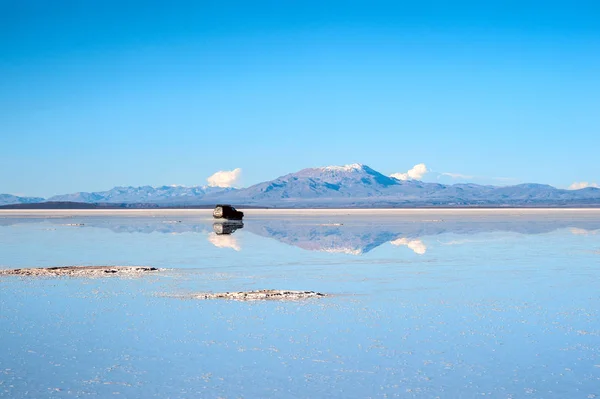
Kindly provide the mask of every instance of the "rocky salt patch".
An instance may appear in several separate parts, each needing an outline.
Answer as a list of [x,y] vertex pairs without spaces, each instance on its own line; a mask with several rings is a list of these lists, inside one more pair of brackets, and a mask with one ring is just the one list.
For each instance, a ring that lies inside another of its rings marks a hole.
[[245,291],[216,293],[204,293],[192,294],[186,297],[193,299],[221,299],[241,301],[281,300],[301,300],[313,298],[325,297],[327,294],[311,291],[272,290],[256,290],[252,291]]
[[158,272],[159,268],[144,266],[64,266],[60,267],[36,268],[27,268],[0,270],[0,276],[20,276],[43,277],[67,276],[70,277],[97,277],[118,276],[133,277],[151,273]]

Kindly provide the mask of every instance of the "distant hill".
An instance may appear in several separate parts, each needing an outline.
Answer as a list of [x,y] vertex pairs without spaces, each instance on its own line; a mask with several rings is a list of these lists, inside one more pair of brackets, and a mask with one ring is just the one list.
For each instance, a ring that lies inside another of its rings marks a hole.
[[48,199],[48,201],[59,202],[67,201],[72,202],[97,203],[137,203],[160,204],[188,204],[195,203],[207,196],[235,191],[233,188],[228,188],[204,186],[184,187],[186,186],[165,186],[155,187],[149,186],[133,187],[129,186],[127,187],[116,187],[108,191],[96,192],[80,192],[54,196]]
[[0,206],[0,209],[108,209],[131,208],[158,208],[158,206],[150,204],[95,204],[79,202],[57,201],[50,201],[46,202],[13,204]]
[[43,202],[45,198],[33,197],[22,197],[9,194],[0,194],[0,206],[4,205],[15,204],[27,204],[32,203]]
[[[298,208],[407,207],[537,207],[545,206],[560,207],[587,207],[600,206],[600,189],[591,187],[578,190],[564,190],[547,185],[530,183],[510,186],[499,186],[468,184],[448,185],[411,180],[400,180],[384,175],[365,165],[353,164],[342,166],[333,166],[305,169],[242,189],[199,186],[194,187],[168,186],[117,187],[103,192],[81,192],[50,197],[48,201],[54,203],[82,203],[102,207],[121,204],[127,207],[190,207],[209,206],[222,202],[241,206]],[[44,199],[0,195],[0,205],[43,203]]]

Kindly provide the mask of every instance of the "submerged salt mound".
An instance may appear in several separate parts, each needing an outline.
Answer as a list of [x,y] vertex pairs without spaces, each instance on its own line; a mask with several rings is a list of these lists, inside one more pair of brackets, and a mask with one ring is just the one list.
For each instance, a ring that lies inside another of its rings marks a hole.
[[224,293],[207,293],[193,294],[191,297],[195,299],[222,299],[243,301],[266,300],[299,300],[311,298],[323,297],[327,295],[318,292],[310,291],[271,290],[256,290],[254,291],[226,292]]
[[145,266],[61,266],[63,267],[31,268],[0,270],[0,276],[7,275],[41,277],[65,276],[76,277],[95,277],[118,276],[138,276],[150,272],[155,272],[159,270],[158,268]]

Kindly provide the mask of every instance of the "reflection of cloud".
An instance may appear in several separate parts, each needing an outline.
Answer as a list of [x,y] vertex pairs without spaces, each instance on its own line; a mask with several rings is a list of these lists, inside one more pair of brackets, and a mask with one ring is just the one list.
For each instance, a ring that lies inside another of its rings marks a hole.
[[442,245],[459,245],[471,243],[476,242],[475,240],[463,239],[465,240],[454,240],[446,242],[443,242]]
[[207,179],[209,186],[220,187],[232,187],[238,180],[241,174],[241,168],[237,168],[230,171],[219,171],[208,177]]
[[241,251],[241,248],[235,237],[231,235],[218,235],[214,233],[210,233],[208,237],[209,242],[211,242],[215,247],[222,248],[230,248],[236,251]]
[[412,250],[417,254],[422,255],[426,253],[427,248],[425,244],[419,239],[411,240],[406,239],[408,238],[400,238],[389,242],[393,245],[398,246],[406,246]]
[[577,190],[590,187],[596,188],[600,188],[600,185],[596,184],[598,183],[582,182],[575,182],[569,186],[568,189],[571,190]]
[[428,171],[427,166],[423,163],[416,165],[408,171],[404,173],[395,173],[390,176],[400,180],[418,180],[422,178]]
[[581,228],[574,228],[574,227],[569,229],[570,232],[575,235],[594,235],[598,234],[599,231],[597,230],[588,230]]

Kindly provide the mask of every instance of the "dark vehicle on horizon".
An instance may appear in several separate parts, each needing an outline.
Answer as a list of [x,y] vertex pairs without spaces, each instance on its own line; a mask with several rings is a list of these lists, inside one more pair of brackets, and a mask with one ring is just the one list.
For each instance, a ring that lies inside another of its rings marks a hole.
[[224,204],[217,204],[213,212],[213,217],[217,219],[242,220],[244,213],[235,209],[233,206]]

